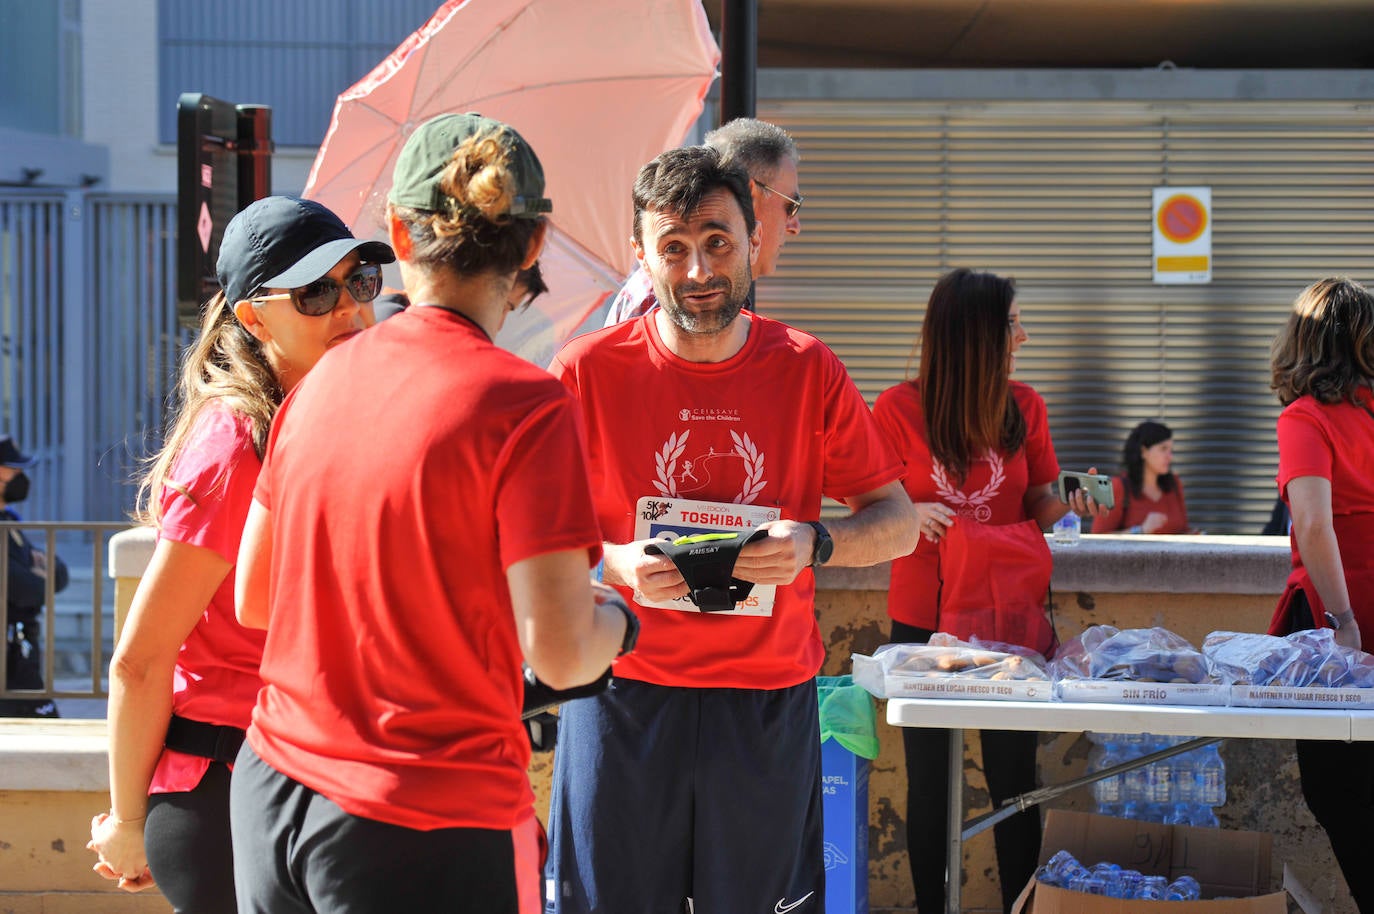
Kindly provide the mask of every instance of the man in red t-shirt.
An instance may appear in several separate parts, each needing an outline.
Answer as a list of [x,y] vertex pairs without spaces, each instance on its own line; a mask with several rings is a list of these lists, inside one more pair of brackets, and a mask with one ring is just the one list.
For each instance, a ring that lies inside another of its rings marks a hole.
[[536,823],[527,772],[531,749],[521,722],[523,658],[546,684],[562,689],[593,680],[633,643],[633,615],[607,588],[596,603],[588,571],[601,555],[601,538],[589,493],[576,403],[549,374],[491,343],[509,309],[517,274],[536,262],[546,234],[543,174],[535,154],[511,128],[475,115],[448,115],[426,122],[410,136],[398,159],[388,210],[388,227],[412,306],[334,350],[298,385],[276,416],[242,541],[236,591],[239,620],[268,630],[261,671],[263,684],[235,771],[231,803],[239,910],[534,912],[540,910]]
[[[837,357],[815,338],[757,314],[742,312],[759,246],[747,175],[707,146],[667,151],[641,170],[634,189],[636,255],[652,279],[659,308],[649,314],[572,340],[550,368],[577,396],[586,426],[596,514],[605,537],[604,579],[636,602],[643,627],[636,654],[616,662],[614,687],[602,696],[567,703],[562,711],[554,777],[547,892],[558,914],[598,911],[677,911],[688,897],[703,911],[814,911],[823,898],[819,731],[815,682],[825,652],[814,614],[815,565],[870,565],[908,552],[917,535],[913,510],[899,482],[902,468]],[[647,551],[658,532],[724,529],[764,532],[740,551],[732,576],[754,588],[733,610],[703,612],[709,587],[690,585],[672,559]],[[851,514],[819,523],[822,495],[845,502]]]

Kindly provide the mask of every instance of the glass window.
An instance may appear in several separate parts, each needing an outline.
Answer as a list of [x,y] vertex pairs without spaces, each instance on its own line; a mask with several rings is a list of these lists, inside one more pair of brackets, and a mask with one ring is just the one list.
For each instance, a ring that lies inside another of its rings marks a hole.
[[265,104],[272,108],[273,139],[278,146],[318,146],[327,130],[336,97],[368,72],[436,11],[436,0],[239,0],[159,0],[159,128],[161,143],[176,143],[176,102],[183,92],[200,92],[237,104]]

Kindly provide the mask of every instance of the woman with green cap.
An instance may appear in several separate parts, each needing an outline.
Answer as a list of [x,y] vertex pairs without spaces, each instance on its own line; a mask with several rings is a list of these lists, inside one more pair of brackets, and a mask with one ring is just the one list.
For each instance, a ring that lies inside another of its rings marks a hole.
[[521,723],[522,659],[551,688],[592,682],[634,641],[635,619],[612,590],[591,583],[588,571],[601,557],[601,536],[592,508],[576,406],[552,376],[491,343],[507,312],[518,306],[517,275],[538,259],[547,229],[543,173],[535,153],[513,128],[476,115],[445,115],[423,124],[410,136],[397,161],[386,221],[411,305],[337,353],[301,384],[276,421],[240,550],[239,619],[267,630],[261,692],[235,774],[231,804],[241,912],[441,910],[467,912],[539,912],[539,830],[527,775],[530,745]]

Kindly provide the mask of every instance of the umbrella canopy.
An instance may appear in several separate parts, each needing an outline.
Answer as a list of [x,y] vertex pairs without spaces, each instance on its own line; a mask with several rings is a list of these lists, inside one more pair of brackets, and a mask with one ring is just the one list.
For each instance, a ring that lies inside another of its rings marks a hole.
[[540,265],[550,290],[531,309],[508,320],[499,341],[542,364],[632,270],[630,189],[639,168],[664,150],[679,145],[700,113],[720,56],[699,0],[450,0],[376,68],[338,98],[329,129],[312,168],[304,194],[329,206],[361,237],[382,237],[385,201],[399,149],[415,126],[440,113],[473,111],[510,123],[531,143],[541,159],[554,208],[550,238]]

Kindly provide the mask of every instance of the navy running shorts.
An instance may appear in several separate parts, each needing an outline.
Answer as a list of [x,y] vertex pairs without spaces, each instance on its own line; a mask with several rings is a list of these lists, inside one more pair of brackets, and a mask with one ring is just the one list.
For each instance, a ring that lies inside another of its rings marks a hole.
[[819,730],[815,680],[789,688],[774,690],[681,688],[617,678],[608,693],[567,703],[561,709],[550,812],[551,840],[545,887],[545,914],[680,914],[688,897],[697,914],[743,913],[824,914],[824,879]]

